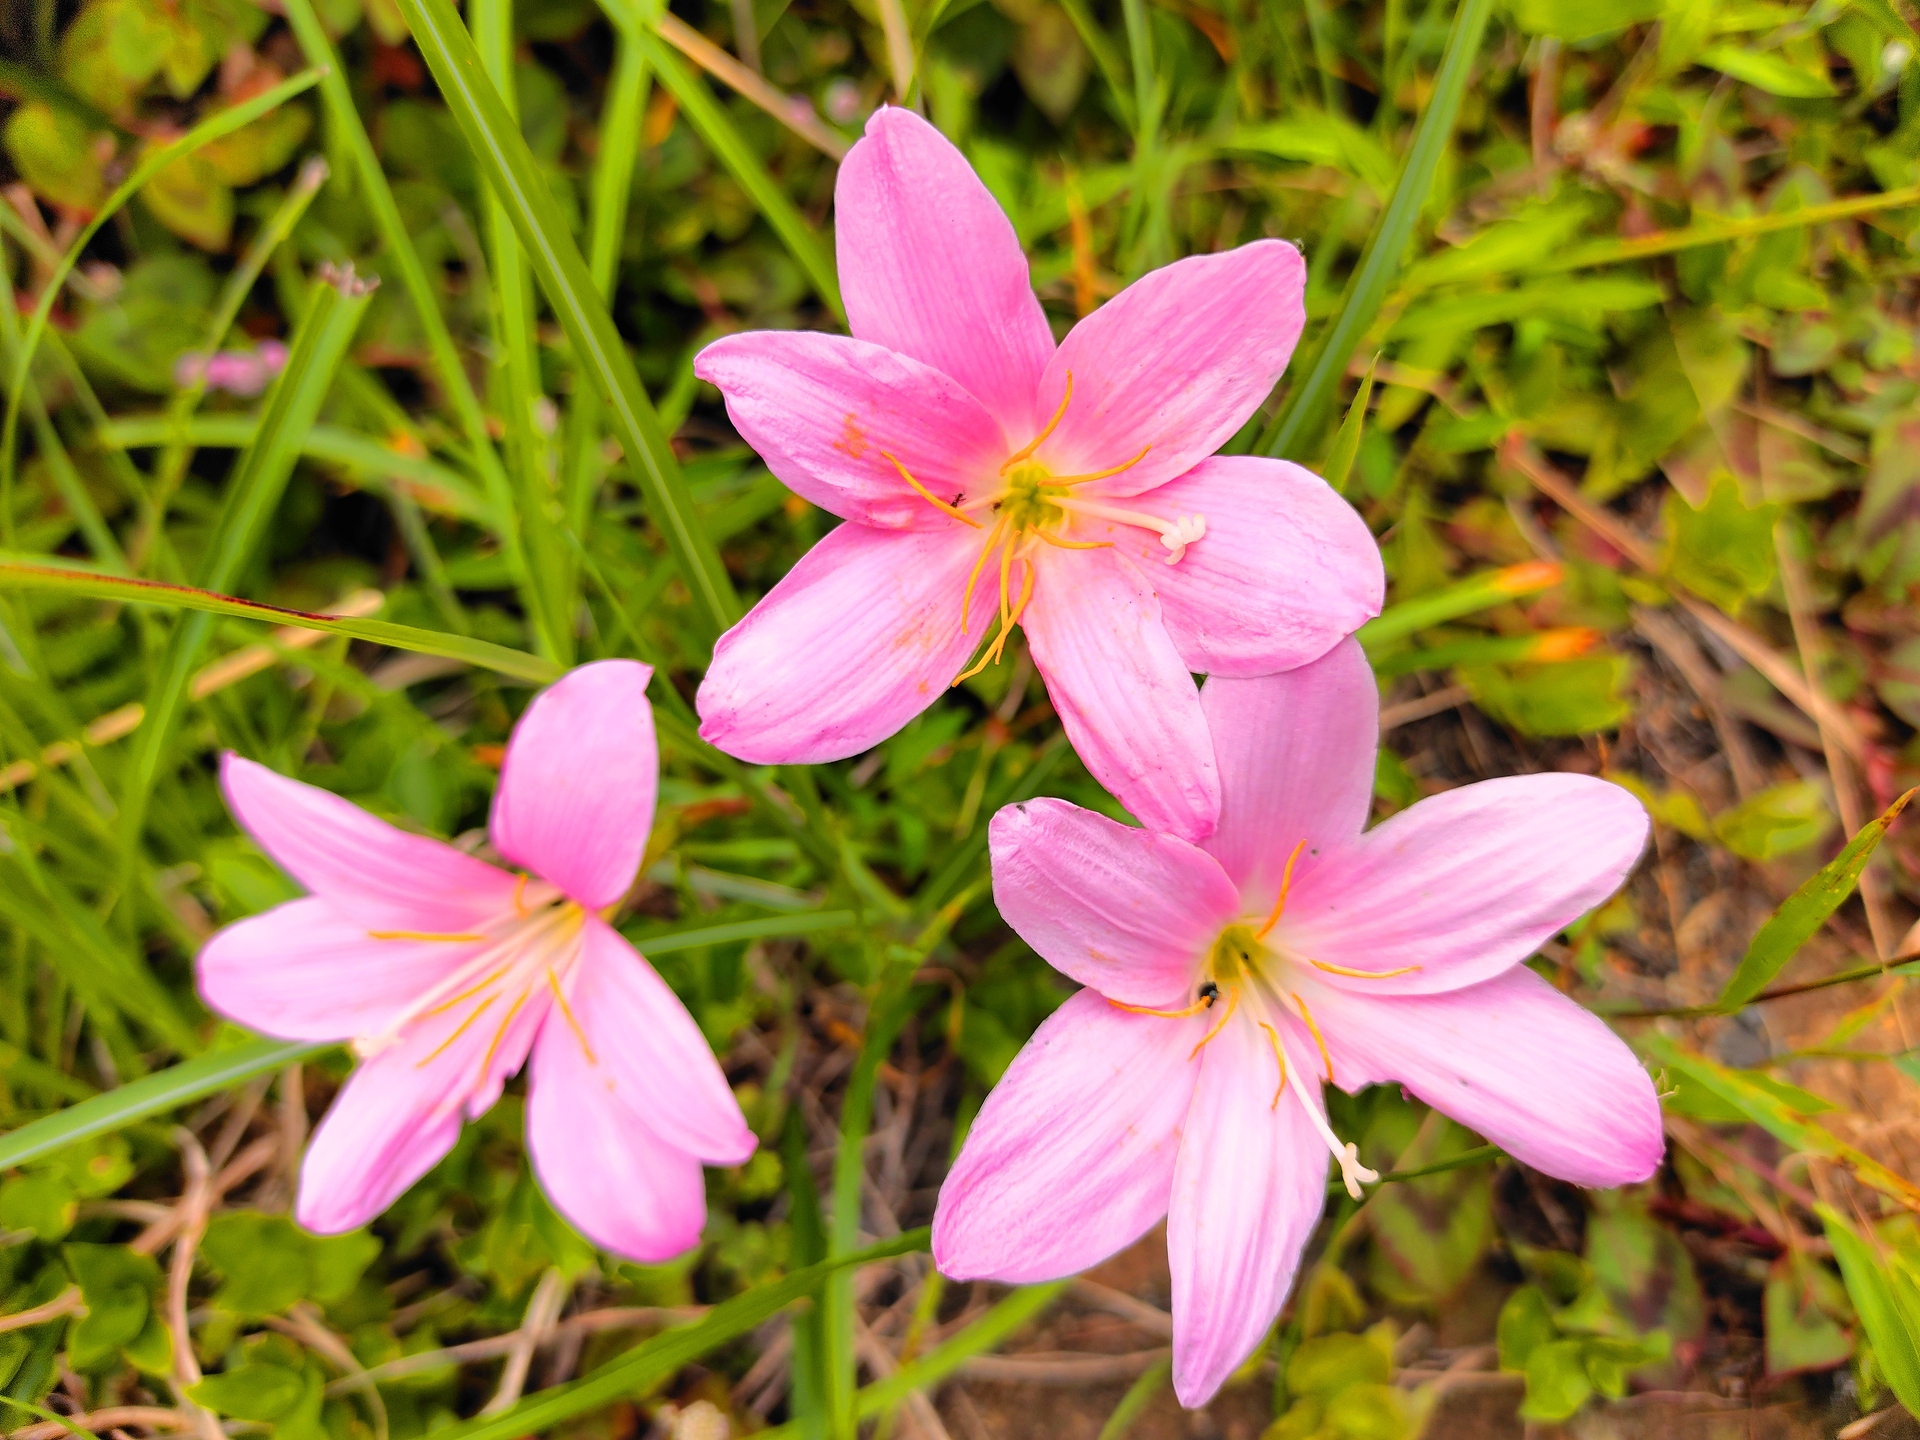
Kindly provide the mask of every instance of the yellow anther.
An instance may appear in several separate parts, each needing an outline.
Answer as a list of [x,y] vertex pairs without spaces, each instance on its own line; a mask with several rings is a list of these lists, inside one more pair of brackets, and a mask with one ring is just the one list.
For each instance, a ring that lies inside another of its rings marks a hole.
[[508,1028],[518,1011],[524,1004],[531,990],[522,990],[503,1018],[481,1062],[476,1084],[483,1083],[492,1060]]
[[1078,550],[1088,550],[1098,548],[1113,548],[1115,542],[1110,541],[1100,542],[1077,542],[1061,539],[1042,531],[1035,531],[1035,536],[1045,543],[1058,548]]
[[1097,472],[1072,476],[1056,477],[1040,483],[1041,488],[1066,488],[1076,485],[1111,477],[1134,467],[1149,453],[1152,447],[1148,446],[1125,463]]
[[1040,434],[1004,461],[999,473],[1003,475],[1015,465],[1031,457],[1054,431],[1064,416],[1072,397],[1073,389],[1072,371],[1067,371],[1065,377],[1065,391],[1056,411]]
[[988,666],[998,662],[1015,625],[1020,619],[1033,592],[1034,572],[1030,561],[1025,570],[1021,595],[1009,614],[1004,611],[1001,616],[1001,627],[994,639],[983,651],[980,660],[956,677],[951,685],[956,686]]
[[963,594],[962,615],[962,635],[968,634],[968,620],[971,596],[978,578],[994,548],[999,543],[1006,524],[1004,517],[997,521],[971,571]]
[[954,505],[940,500],[917,481],[898,459],[889,452],[881,452],[882,456],[893,465],[902,478],[923,498],[937,509],[971,527],[977,529],[985,528],[979,523]]
[[1264,1020],[1259,1022],[1261,1029],[1266,1032],[1275,1055],[1279,1071],[1279,1080],[1270,1105],[1270,1110],[1276,1109],[1286,1086],[1288,1075],[1287,1065],[1280,1040],[1273,1026]]
[[546,972],[548,983],[563,1015],[571,1028],[589,1064],[597,1066],[597,1060],[582,1027],[572,1011],[563,991],[553,970],[550,966]]
[[442,933],[401,930],[389,931],[368,931],[368,937],[377,940],[403,940],[427,942],[462,943],[480,942],[486,940],[487,936],[475,933]]
[[1334,1071],[1329,1051],[1322,1034],[1305,1002],[1297,992],[1289,992],[1302,1018],[1309,1030],[1318,1048],[1326,1070],[1326,1081],[1330,1084],[1334,1083]]
[[1193,1048],[1189,1055],[1189,1062],[1197,1057],[1203,1048],[1216,1037],[1232,1017],[1237,1009],[1240,997],[1239,988],[1234,988],[1230,993],[1228,1006],[1225,1012],[1210,1030]]
[[1175,1011],[1130,1005],[1108,997],[1108,1004],[1129,1013],[1172,1019],[1189,1018],[1210,1008],[1217,999],[1217,992],[1204,995],[1190,1006]]
[[489,996],[466,1017],[457,1028],[430,1053],[416,1064],[416,1068],[423,1068],[437,1058],[451,1046],[498,997]]
[[1310,959],[1307,963],[1324,972],[1358,979],[1377,980],[1418,972],[1423,968],[1419,965],[1412,965],[1381,972],[1369,971]]
[[1274,927],[1281,917],[1289,894],[1296,863],[1307,842],[1303,839],[1296,844],[1285,865],[1282,883],[1277,901],[1267,920],[1255,934],[1255,939],[1263,939]]

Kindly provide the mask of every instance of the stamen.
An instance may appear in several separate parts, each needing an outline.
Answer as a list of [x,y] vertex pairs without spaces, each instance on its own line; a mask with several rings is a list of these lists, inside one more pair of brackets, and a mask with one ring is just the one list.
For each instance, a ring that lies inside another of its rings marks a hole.
[[1073,542],[1053,536],[1044,531],[1037,530],[1032,533],[1036,538],[1050,545],[1060,548],[1079,550],[1088,550],[1098,548],[1112,548],[1116,542],[1111,541],[1101,542]]
[[1423,968],[1417,964],[1398,968],[1383,972],[1370,971],[1309,959],[1307,963],[1327,973],[1368,980],[1377,980],[1395,977],[1406,974],[1418,972]]
[[1007,521],[1002,517],[996,523],[975,563],[963,593],[962,616],[962,635],[968,634],[968,620],[971,596],[980,574],[986,563],[988,557],[999,542]]
[[1279,1069],[1279,1080],[1270,1105],[1270,1110],[1276,1109],[1287,1084],[1288,1074],[1284,1052],[1275,1028],[1265,1020],[1258,1022],[1261,1029],[1265,1031],[1272,1046]]
[[[1189,515],[1170,521],[1149,514],[1078,497],[1061,496],[1051,502],[1064,510],[1153,531],[1161,537],[1162,542],[1171,552],[1169,563],[1177,562],[1184,554],[1186,545],[1204,537],[1205,521],[1202,515]],[[1083,479],[1102,478],[1098,476],[1090,476]]]
[[369,938],[377,940],[403,940],[429,942],[464,943],[482,942],[489,938],[485,934],[471,933],[442,933],[398,930],[394,931],[367,931]]
[[511,1022],[527,1000],[530,990],[524,987],[503,1018],[491,1041],[480,1065],[476,1085],[484,1081],[492,1060]]
[[1321,1031],[1314,1020],[1308,1007],[1297,992],[1289,992],[1319,1049],[1320,1054],[1326,1069],[1326,1080],[1328,1084],[1334,1083],[1334,1073],[1329,1051]]
[[[1034,586],[1034,569],[1029,561],[1025,568],[1022,593],[1010,613],[1002,612],[1001,627],[995,638],[983,651],[979,659],[952,682],[952,686],[956,686],[989,666],[998,662],[1011,635],[1013,627],[1018,623],[1032,595]],[[1010,541],[1006,548],[1009,554],[1012,548]]]
[[1240,991],[1236,986],[1230,993],[1228,1007],[1219,1020],[1193,1048],[1189,1055],[1189,1062],[1197,1057],[1207,1044],[1218,1035],[1235,1013],[1240,999]]
[[1148,446],[1129,460],[1119,465],[1097,472],[1072,476],[1056,477],[1041,483],[1041,488],[1065,488],[1080,484],[1112,477],[1129,469],[1138,464],[1150,451],[1152,447]]
[[416,1064],[416,1068],[423,1068],[437,1058],[451,1046],[498,997],[489,996],[469,1014],[453,1032],[433,1051]]
[[954,505],[940,500],[910,474],[901,462],[889,452],[881,452],[882,456],[891,463],[908,485],[929,503],[942,512],[976,529],[984,527]]
[[523,897],[530,878],[529,874],[522,872],[518,877],[513,897],[513,902],[516,912],[523,917],[532,913],[524,906]]
[[1296,845],[1290,854],[1284,869],[1282,883],[1277,901],[1267,920],[1255,934],[1255,939],[1263,939],[1274,927],[1281,917],[1289,894],[1296,863],[1307,842],[1303,837]]
[[1325,1116],[1314,1102],[1313,1098],[1304,1087],[1296,1087],[1296,1095],[1309,1121],[1340,1166],[1344,1185],[1350,1197],[1356,1200],[1363,1198],[1361,1184],[1378,1182],[1379,1173],[1360,1163],[1356,1144],[1350,1142],[1342,1143],[1331,1129]]
[[573,1012],[553,970],[550,966],[546,972],[548,982],[561,1011],[572,1030],[589,1064],[597,1066],[597,1060],[584,1032]]
[[1166,1010],[1131,1005],[1108,998],[1109,1004],[1125,1012],[1165,1018],[1189,1018],[1210,1008],[1219,997],[1216,989],[1209,993],[1203,992],[1194,1004],[1178,1010]]
[[1005,475],[1010,468],[1032,456],[1058,426],[1065,414],[1072,397],[1073,389],[1073,377],[1070,369],[1065,376],[1065,391],[1057,409],[1041,433],[1021,449],[1007,458],[1000,468],[999,474]]

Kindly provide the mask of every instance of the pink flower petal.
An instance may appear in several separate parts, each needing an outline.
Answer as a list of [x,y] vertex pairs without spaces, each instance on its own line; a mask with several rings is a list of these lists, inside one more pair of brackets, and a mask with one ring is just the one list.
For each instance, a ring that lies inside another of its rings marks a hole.
[[211,1009],[260,1033],[286,1039],[334,1040],[376,1034],[418,997],[476,953],[481,945],[372,938],[366,925],[343,914],[331,901],[309,896],[223,927],[206,942],[195,961],[200,993]]
[[1060,425],[1037,454],[1055,475],[1090,474],[1124,464],[1144,450],[1146,455],[1124,473],[1080,491],[1120,496],[1139,495],[1188,471],[1227,441],[1266,399],[1282,373],[1304,326],[1305,263],[1297,249],[1282,241],[1264,240],[1225,253],[1190,257],[1149,273],[1073,327],[1049,363],[1040,386],[1040,413],[1049,417],[1066,394],[1066,374],[1073,373],[1073,394]]
[[1535,953],[1543,942],[1610,896],[1631,871],[1645,843],[1649,819],[1628,791],[1597,778],[1560,772],[1491,779],[1431,797],[1385,822],[1298,879],[1277,936],[1285,949],[1320,961],[1377,973],[1418,965],[1416,972],[1378,980],[1329,977],[1329,982],[1369,994],[1423,994],[1453,990],[1500,974]]
[[1220,794],[1212,747],[1193,680],[1161,622],[1160,605],[1138,567],[1111,551],[1041,552],[1035,590],[1023,621],[1034,660],[1073,747],[1092,774],[1150,829],[1196,841],[1212,831],[1219,811]]
[[[633,1067],[616,1073],[609,1062],[592,1063],[557,1006],[541,1030],[530,1071],[526,1117],[527,1144],[535,1171],[558,1211],[599,1246],[642,1263],[659,1263],[682,1253],[699,1241],[705,1218],[705,1186],[700,1161],[662,1140],[653,1126],[665,1116],[641,1109],[643,1094],[618,1084]],[[643,1042],[645,1033],[629,1036],[629,1042]]]
[[404,832],[331,793],[281,776],[261,765],[228,752],[222,759],[222,784],[233,817],[268,855],[312,893],[333,902],[341,912],[376,929],[407,929],[441,933],[463,932],[510,907],[517,878],[437,840]]
[[815,763],[853,755],[887,738],[943,693],[981,639],[982,620],[976,612],[970,636],[960,631],[962,589],[982,543],[974,532],[955,526],[935,532],[879,530],[848,522],[829,533],[720,641],[697,698],[702,737],[728,753],[753,763]]
[[1005,921],[1059,972],[1125,1004],[1171,1009],[1188,1005],[1199,964],[1222,927],[1240,912],[1239,895],[1213,859],[1187,841],[1130,827],[1061,800],[1042,798],[1002,808],[988,828],[995,902]]
[[984,492],[1010,448],[999,425],[979,401],[946,374],[908,356],[864,341],[810,332],[756,332],[727,337],[705,348],[694,364],[697,375],[722,389],[733,425],[788,488],[831,513],[872,527],[934,529],[958,525],[908,485],[888,456],[947,505]]
[[1324,1209],[1328,1154],[1292,1089],[1307,1085],[1311,1104],[1321,1106],[1315,1072],[1304,1065],[1288,1025],[1289,1091],[1273,1104],[1279,1068],[1267,1036],[1247,1017],[1239,1017],[1209,1043],[1201,1058],[1201,1071],[1174,1175],[1168,1222],[1174,1328],[1173,1376],[1177,1398],[1188,1409],[1205,1404],[1262,1340],[1287,1298],[1302,1252]]
[[1128,506],[1167,521],[1194,514],[1204,519],[1206,531],[1172,564],[1158,533],[1133,526],[1113,525],[1109,535],[1142,565],[1159,597],[1167,630],[1189,670],[1210,675],[1256,676],[1293,668],[1315,659],[1380,612],[1385,586],[1380,551],[1360,516],[1320,477],[1287,462],[1242,456],[1210,458]]
[[1351,847],[1364,827],[1371,806],[1378,741],[1378,689],[1360,644],[1348,638],[1312,664],[1256,679],[1209,678],[1200,694],[1221,775],[1222,806],[1218,829],[1202,844],[1240,888],[1247,907],[1264,914],[1276,899],[1288,859],[1298,841],[1308,842],[1296,865],[1296,879],[1303,879],[1330,849]]
[[1092,990],[1081,990],[1044,1022],[987,1098],[939,1194],[931,1241],[937,1266],[951,1278],[1027,1283],[1072,1275],[1125,1248],[1162,1218],[1197,1067],[1186,1056],[1204,1032],[1203,1021],[1136,1016],[1117,1009]]
[[591,916],[586,920],[579,963],[571,978],[567,1005],[549,1017],[548,1028],[592,1056],[584,1071],[591,1088],[617,1093],[629,1111],[647,1117],[649,1130],[667,1145],[713,1165],[744,1164],[758,1145],[708,1043],[679,998],[637,951],[604,921]]
[[919,115],[888,106],[877,111],[839,169],[834,217],[839,275],[852,332],[857,338],[900,352],[944,372],[981,401],[1019,445],[1036,432],[1035,393],[1055,345],[1046,318],[1031,288],[1028,266],[1010,222],[959,152]]
[[1399,1082],[1420,1099],[1486,1137],[1523,1162],[1558,1178],[1585,1186],[1613,1186],[1646,1180],[1658,1167],[1664,1152],[1662,1117],[1653,1082],[1626,1045],[1600,1019],[1522,966],[1491,980],[1442,994],[1396,997],[1320,984],[1305,992],[1333,1055],[1336,1080],[1349,1091],[1374,1082]]
[[450,1150],[465,1120],[484,1114],[498,1099],[505,1079],[521,1067],[547,1010],[544,989],[510,1011],[511,999],[498,999],[475,1014],[471,1005],[457,1006],[409,1027],[398,1043],[360,1064],[315,1131],[302,1164],[296,1218],[302,1226],[319,1233],[336,1233],[362,1226],[388,1207]]
[[652,668],[629,660],[608,660],[577,667],[533,699],[513,731],[504,760],[490,825],[493,844],[504,857],[542,877],[591,910],[618,901],[632,884],[652,826],[659,761],[647,691]]

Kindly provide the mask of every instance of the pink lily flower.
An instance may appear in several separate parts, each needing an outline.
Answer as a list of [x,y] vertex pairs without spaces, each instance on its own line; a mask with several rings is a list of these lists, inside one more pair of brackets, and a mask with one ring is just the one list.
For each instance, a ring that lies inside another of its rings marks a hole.
[[1203,1405],[1272,1326],[1323,1208],[1329,1152],[1351,1195],[1376,1176],[1329,1127],[1321,1087],[1395,1083],[1541,1171],[1586,1187],[1646,1179],[1663,1157],[1661,1112],[1650,1078],[1608,1026],[1521,964],[1547,939],[1613,892],[1634,865],[1649,829],[1646,814],[1627,791],[1592,777],[1554,773],[1491,780],[1430,797],[1366,833],[1378,737],[1378,689],[1358,645],[1350,640],[1310,666],[1255,680],[1210,678],[1202,695],[1223,776],[1221,824],[1203,845],[1132,828],[1055,799],[1004,808],[989,829],[995,897],[1002,915],[1050,964],[1084,986],[1038,1029],[984,1105],[938,1198],[932,1252],[947,1276],[1027,1283],[1074,1274],[1126,1247],[1165,1216],[1172,1277],[1175,1387],[1184,1406]]
[[557,1208],[598,1246],[639,1261],[661,1261],[697,1243],[706,1218],[703,1166],[744,1163],[756,1145],[713,1053],[683,1004],[605,917],[632,885],[650,833],[659,768],[644,664],[608,660],[575,669],[531,702],[510,738],[492,811],[490,842],[514,871],[392,826],[339,797],[228,753],[221,769],[228,805],[242,828],[311,894],[221,929],[197,957],[200,991],[212,1009],[264,1034],[291,1040],[349,1040],[362,1061],[315,1132],[302,1169],[295,1217],[310,1230],[331,1234],[366,1224],[449,1152],[464,1122],[486,1113],[524,1062],[530,1066],[525,1128],[534,1169]]
[[1192,673],[1253,677],[1310,662],[1379,611],[1384,586],[1379,553],[1362,520],[1324,481],[1294,464],[1252,457],[1212,457],[1271,393],[1302,331],[1305,265],[1294,246],[1274,239],[1180,261],[1147,275],[1076,325],[1057,348],[1012,225],[956,148],[910,110],[882,108],[842,164],[836,190],[837,259],[852,336],[762,331],[726,337],[703,350],[694,370],[722,390],[733,425],[791,490],[843,520],[719,644],[697,700],[705,739],[753,763],[810,763],[847,757],[888,738],[950,686],[998,658],[1018,623],[1073,744],[1094,775],[1150,827],[1197,840],[1214,826],[1220,782]]

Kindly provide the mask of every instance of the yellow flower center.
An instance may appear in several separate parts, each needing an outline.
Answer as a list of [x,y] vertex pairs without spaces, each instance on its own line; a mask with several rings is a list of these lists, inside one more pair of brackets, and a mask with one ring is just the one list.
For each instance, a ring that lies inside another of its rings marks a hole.
[[[1067,550],[1110,548],[1114,541],[1074,541],[1065,537],[1075,517],[1114,522],[1157,532],[1172,564],[1183,558],[1187,547],[1205,536],[1205,517],[1193,514],[1167,519],[1073,494],[1074,488],[1118,475],[1138,464],[1149,452],[1149,446],[1120,465],[1085,474],[1058,476],[1033,456],[1060,424],[1073,397],[1073,376],[1067,372],[1062,402],[1041,432],[1002,463],[994,485],[978,498],[942,501],[917,480],[892,453],[880,452],[912,489],[932,507],[970,527],[988,532],[962,595],[961,634],[968,634],[972,598],[983,573],[997,554],[999,629],[975,662],[952,681],[955,686],[999,659],[1012,631],[1032,597],[1035,580],[1033,553],[1039,543]],[[991,527],[977,513],[993,516]],[[1017,565],[1021,572],[1017,584],[1013,573]]]

